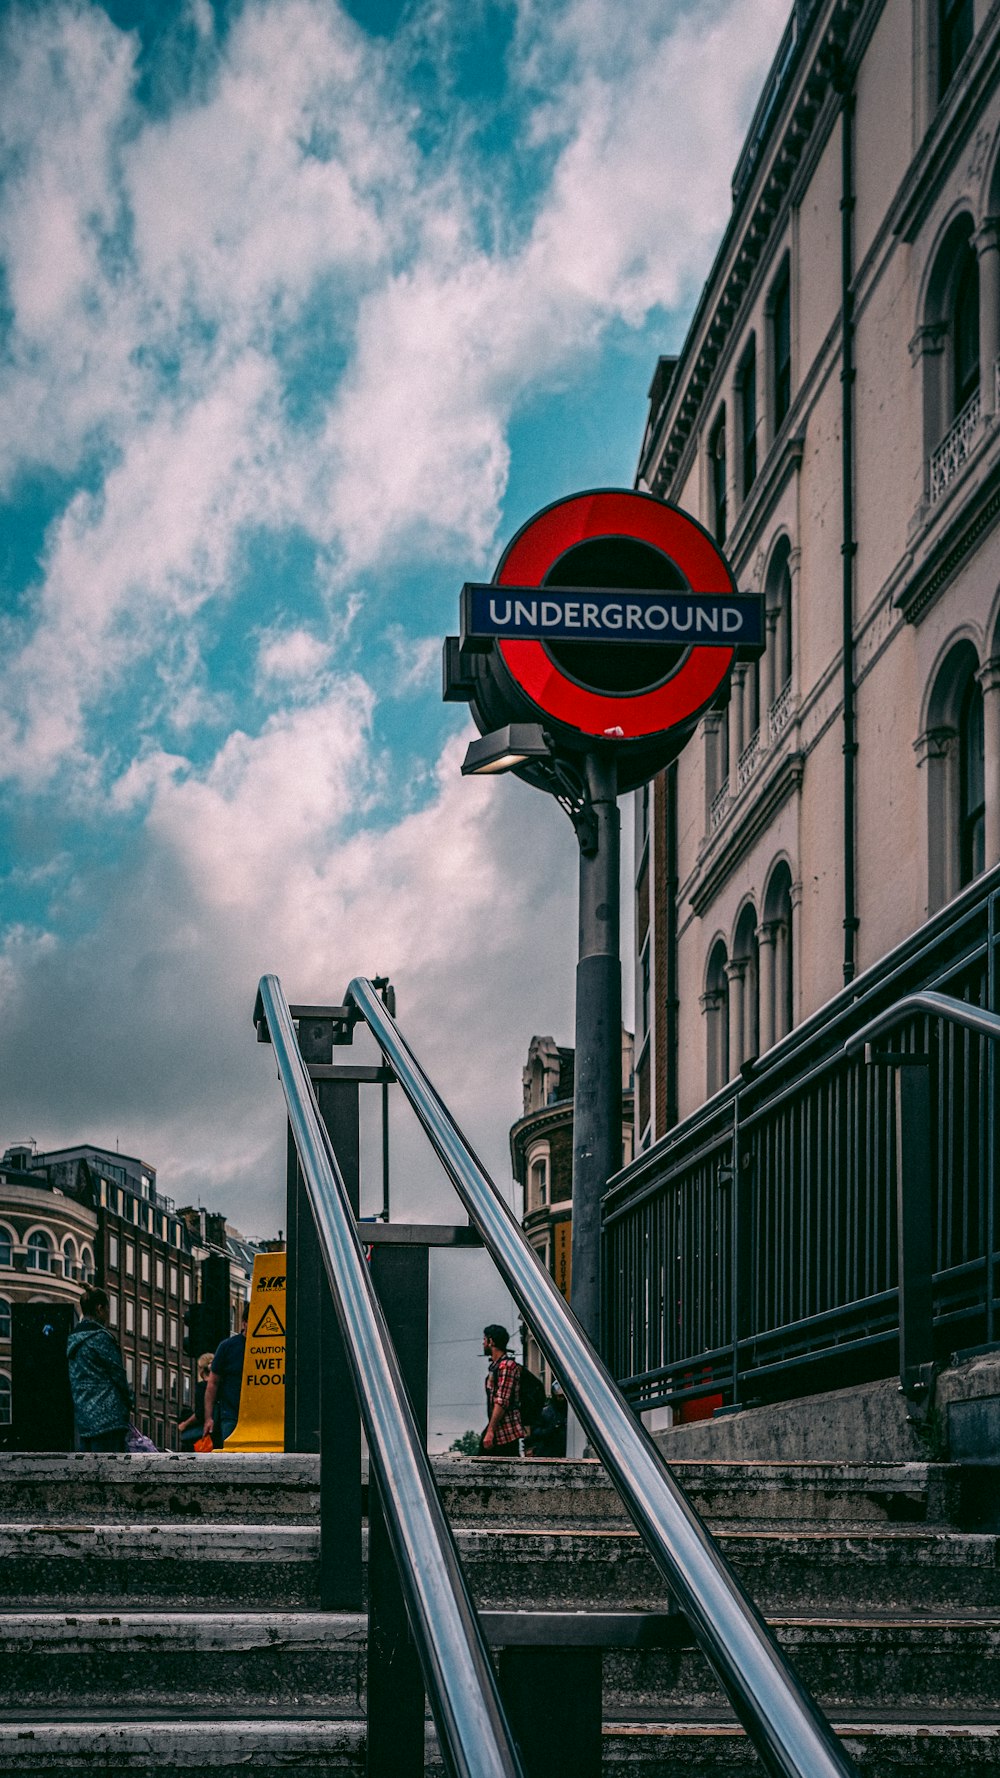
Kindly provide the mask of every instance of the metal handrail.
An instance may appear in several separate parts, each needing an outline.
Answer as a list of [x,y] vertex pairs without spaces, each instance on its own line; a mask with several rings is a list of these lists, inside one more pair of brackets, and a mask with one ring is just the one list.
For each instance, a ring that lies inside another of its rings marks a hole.
[[259,1001],[274,1050],[293,1136],[315,1220],[321,1254],[343,1334],[388,1529],[441,1745],[457,1778],[523,1778],[523,1768],[513,1746],[483,1635],[470,1597],[450,1527],[441,1505],[396,1355],[357,1234],[351,1203],[299,1051],[288,1005],[277,976],[265,975],[260,982]]
[[356,977],[347,992],[379,1044],[466,1209],[555,1372],[654,1559],[685,1612],[693,1632],[770,1773],[777,1778],[848,1778],[856,1771],[813,1699],[788,1665],[763,1620],[584,1333],[491,1180],[369,981]]
[[853,1054],[893,1027],[911,1013],[922,1012],[948,1019],[989,1038],[1000,1039],[1000,1016],[990,1011],[933,990],[924,990],[907,995],[869,1022],[844,1043],[845,1054]]

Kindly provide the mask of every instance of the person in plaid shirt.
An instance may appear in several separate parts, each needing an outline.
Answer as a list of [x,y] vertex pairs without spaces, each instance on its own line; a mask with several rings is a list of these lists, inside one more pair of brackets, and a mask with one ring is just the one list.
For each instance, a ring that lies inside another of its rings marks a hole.
[[489,1420],[481,1440],[481,1454],[493,1457],[520,1457],[520,1439],[526,1434],[520,1416],[519,1389],[519,1366],[508,1349],[508,1331],[500,1324],[489,1324],[483,1331],[483,1354],[491,1361],[485,1383]]

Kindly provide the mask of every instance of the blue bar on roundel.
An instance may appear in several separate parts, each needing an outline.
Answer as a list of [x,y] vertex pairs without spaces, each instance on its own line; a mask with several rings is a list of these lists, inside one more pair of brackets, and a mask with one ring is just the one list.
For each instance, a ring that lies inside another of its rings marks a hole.
[[752,648],[764,646],[764,597],[756,594],[705,594],[682,591],[577,588],[515,587],[468,583],[461,589],[462,640],[508,639],[646,643]]

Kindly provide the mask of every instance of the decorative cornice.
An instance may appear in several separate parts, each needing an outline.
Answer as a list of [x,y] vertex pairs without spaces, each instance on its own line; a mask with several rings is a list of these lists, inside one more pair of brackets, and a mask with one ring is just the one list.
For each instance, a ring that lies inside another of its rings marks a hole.
[[794,751],[785,756],[775,774],[764,781],[758,795],[754,797],[744,794],[736,805],[734,829],[695,886],[689,898],[695,913],[702,916],[730,876],[784,803],[801,785],[804,772],[804,754]]
[[[762,161],[757,170],[757,204],[736,203],[659,415],[649,429],[649,438],[637,474],[645,478],[652,492],[662,496],[676,468],[718,360],[722,356],[751,278],[767,247],[780,211],[821,111],[835,115],[838,107],[829,77],[838,53],[842,52],[866,0],[839,0],[818,38],[818,47],[811,69],[803,76],[800,69],[799,90],[782,135],[776,139],[768,167]],[[667,440],[653,469],[658,442]],[[695,338],[702,340],[696,352]]]
[[732,562],[737,563],[747,543],[755,540],[759,531],[766,523],[772,509],[791,477],[801,466],[805,448],[805,434],[797,431],[779,444],[766,457],[762,473],[755,482],[749,495],[745,498],[728,542],[728,553]]
[[[953,578],[963,561],[1000,514],[1000,454],[998,454],[983,481],[965,502],[954,507],[950,520],[922,562],[918,560],[893,602],[907,622],[916,624]],[[976,459],[972,458],[961,480],[965,481]],[[933,525],[933,509],[926,519],[927,530]],[[911,543],[912,555],[918,553]]]

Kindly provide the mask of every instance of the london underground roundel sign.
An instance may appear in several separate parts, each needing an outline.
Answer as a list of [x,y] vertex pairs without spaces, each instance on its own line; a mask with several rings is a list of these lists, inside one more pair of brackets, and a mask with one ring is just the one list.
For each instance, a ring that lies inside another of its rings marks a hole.
[[[736,658],[759,654],[763,646],[763,599],[737,591],[731,571],[716,544],[695,519],[650,495],[624,490],[600,490],[568,496],[538,513],[512,538],[489,584],[467,583],[461,590],[461,636],[445,639],[444,697],[467,702],[482,736],[496,734],[511,724],[539,724],[551,758],[609,751],[615,755],[619,789],[636,788],[679,754],[702,712],[720,692]],[[546,769],[527,760],[515,769],[530,782],[548,785]]]
[[[642,555],[626,546],[637,544],[678,571],[683,584],[666,587],[659,607],[676,613],[678,601],[669,602],[670,591],[699,595],[733,595],[737,591],[729,566],[708,533],[689,515],[650,496],[623,490],[605,490],[573,496],[543,510],[526,524],[506,549],[493,580],[499,587],[544,588],[553,570],[588,542],[611,545],[606,554]],[[601,667],[596,660],[592,670],[567,670],[555,650],[559,646],[538,638],[497,640],[497,648],[512,679],[535,706],[552,718],[593,738],[641,739],[674,728],[702,710],[721,686],[733,664],[735,641],[729,646],[694,640],[660,677],[655,654],[664,648],[652,631],[632,643],[637,650],[645,643],[652,683],[640,684],[621,691],[600,688]],[[600,639],[588,641],[585,629],[577,647],[600,651]],[[622,598],[622,623],[628,623],[628,599]],[[648,593],[639,609],[649,605]]]

